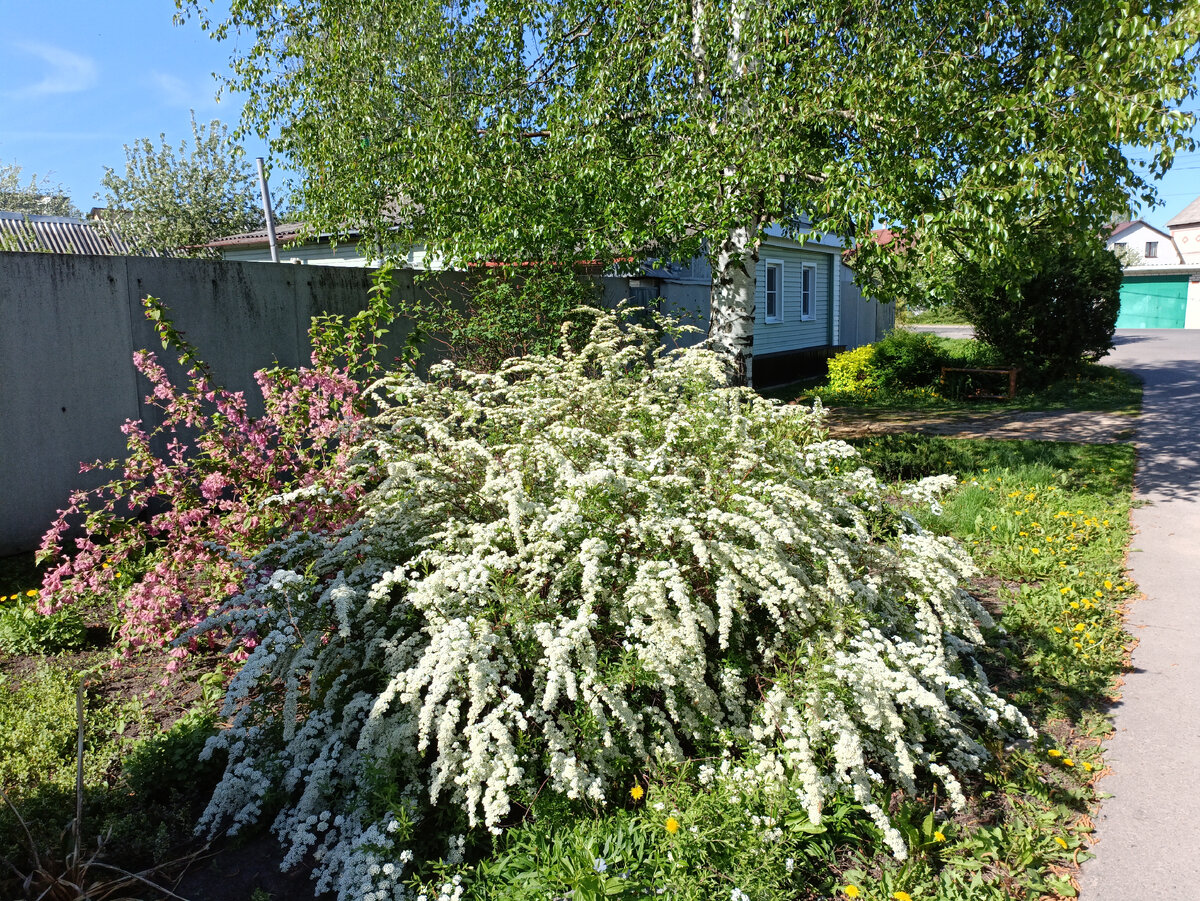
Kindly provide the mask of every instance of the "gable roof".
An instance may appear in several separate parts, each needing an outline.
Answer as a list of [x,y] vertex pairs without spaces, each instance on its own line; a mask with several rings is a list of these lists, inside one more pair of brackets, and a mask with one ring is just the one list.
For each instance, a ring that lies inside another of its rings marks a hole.
[[69,217],[45,216],[0,211],[0,250],[98,255],[131,255],[135,253],[112,223],[101,220],[90,222]]
[[1114,241],[1129,231],[1139,226],[1146,228],[1161,236],[1168,241],[1172,240],[1171,236],[1167,233],[1151,225],[1140,219],[1135,220],[1120,222],[1113,225],[1111,230],[1106,240],[1110,241]]
[[1167,223],[1168,228],[1179,227],[1196,224],[1200,224],[1200,197],[1198,197]]

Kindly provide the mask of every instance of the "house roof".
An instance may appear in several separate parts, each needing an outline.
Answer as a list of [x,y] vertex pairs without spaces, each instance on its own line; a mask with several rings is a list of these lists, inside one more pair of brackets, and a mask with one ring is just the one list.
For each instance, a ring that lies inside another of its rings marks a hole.
[[136,253],[112,224],[102,220],[93,222],[66,217],[30,215],[0,211],[0,250],[27,252],[70,253],[93,255],[130,255]]
[[1140,219],[1120,222],[1113,225],[1107,239],[1109,241],[1114,241],[1127,232],[1138,226],[1146,228],[1160,235],[1168,241],[1172,240],[1170,234],[1151,225]]
[[[221,237],[207,243],[204,247],[215,248],[242,247],[248,248],[269,246],[269,237],[268,230],[264,228],[242,233]],[[296,240],[305,229],[306,223],[276,223],[275,230],[277,243],[282,244]],[[320,238],[331,237],[327,232],[313,237]]]
[[1167,223],[1168,228],[1181,227],[1189,225],[1200,224],[1200,197],[1198,197]]

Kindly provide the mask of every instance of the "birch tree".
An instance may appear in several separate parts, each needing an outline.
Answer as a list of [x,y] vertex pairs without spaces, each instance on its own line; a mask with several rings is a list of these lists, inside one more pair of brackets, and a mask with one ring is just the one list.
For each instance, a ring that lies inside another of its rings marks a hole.
[[[903,4],[867,0],[449,0],[232,0],[227,18],[207,10],[207,0],[180,0],[182,18],[196,16],[218,39],[237,39],[228,86],[247,95],[246,124],[268,136],[301,177],[297,200],[311,224],[325,231],[353,227],[395,256],[417,241],[451,261],[616,259],[644,254],[684,258],[704,248],[713,264],[710,338],[751,378],[756,246],[770,222],[798,231],[803,216],[819,231],[862,241],[877,222],[915,229],[927,241],[952,242],[966,257],[996,260],[1030,229],[1090,229],[1135,196],[1153,198],[1153,179],[1186,146],[1191,119],[1179,107],[1192,94],[1200,7],[1194,0],[909,0]],[[1138,169],[1124,154],[1131,147],[1154,155],[1149,169]]]

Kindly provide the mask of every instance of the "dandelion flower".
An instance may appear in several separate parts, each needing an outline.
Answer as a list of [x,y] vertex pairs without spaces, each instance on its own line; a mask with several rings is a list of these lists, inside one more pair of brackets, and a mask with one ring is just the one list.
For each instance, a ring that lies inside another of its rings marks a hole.
[[1082,765],[1087,772],[1091,772],[1093,769],[1093,765],[1085,761]]
[[630,790],[630,794],[634,801],[640,801],[644,795],[644,789],[639,785],[635,784]]
[[31,589],[26,592],[26,597],[37,597],[39,591]]
[[1059,844],[1064,850],[1068,848],[1068,843],[1060,836],[1055,836],[1054,838],[1055,842]]
[[907,892],[901,891],[897,891],[892,894],[892,898],[896,901],[912,901],[911,896]]
[[860,889],[855,884],[849,884],[843,887],[843,892],[845,896],[852,899],[860,897],[861,893]]
[[1111,580],[1105,580],[1104,584],[1105,590],[1110,590],[1113,588],[1113,584]]
[[665,828],[668,833],[673,834],[678,832],[680,825],[679,821],[674,817],[669,817],[665,823]]
[[1070,767],[1074,767],[1074,761],[1070,758],[1064,758],[1062,762],[1065,766]]
[[1058,758],[1062,756],[1062,752],[1056,749],[1051,749],[1047,752],[1050,757]]
[[938,830],[933,833],[934,840],[938,842],[942,842],[946,841],[946,837],[942,831]]

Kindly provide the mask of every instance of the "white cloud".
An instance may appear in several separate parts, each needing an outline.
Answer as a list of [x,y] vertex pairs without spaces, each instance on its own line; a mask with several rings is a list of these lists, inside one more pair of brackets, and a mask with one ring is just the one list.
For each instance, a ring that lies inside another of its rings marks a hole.
[[15,44],[17,49],[42,61],[49,70],[40,81],[3,92],[8,96],[20,99],[34,99],[48,95],[81,92],[93,86],[98,79],[98,67],[93,59],[52,45],[36,42],[23,42]]
[[207,77],[200,83],[187,81],[175,75],[159,71],[150,72],[152,82],[164,102],[171,106],[200,111],[210,109],[216,106],[215,91],[211,77]]

